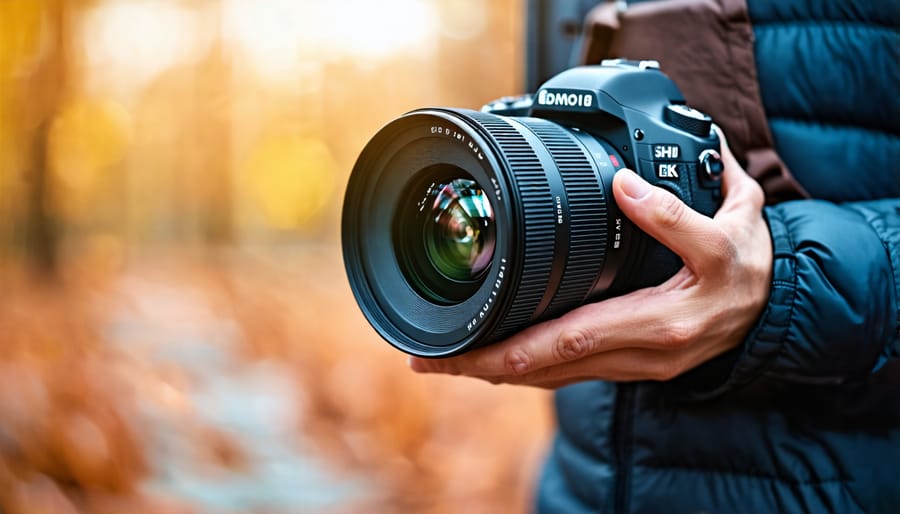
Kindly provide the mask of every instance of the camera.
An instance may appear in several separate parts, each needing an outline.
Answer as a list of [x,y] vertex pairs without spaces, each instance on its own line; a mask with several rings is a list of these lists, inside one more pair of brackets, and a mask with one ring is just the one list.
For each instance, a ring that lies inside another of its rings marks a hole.
[[502,98],[478,111],[452,108],[416,109],[388,123],[364,147],[351,173],[342,209],[342,243],[344,262],[353,294],[366,318],[383,338],[403,352],[424,357],[448,357],[504,338],[534,323],[556,317],[579,305],[663,282],[682,266],[680,259],[629,221],[619,210],[610,191],[615,171],[628,166],[652,184],[668,189],[697,211],[711,217],[721,203],[719,141],[710,117],[687,106],[677,86],[651,61],[610,60],[598,65],[571,68],[546,81],[533,96]]

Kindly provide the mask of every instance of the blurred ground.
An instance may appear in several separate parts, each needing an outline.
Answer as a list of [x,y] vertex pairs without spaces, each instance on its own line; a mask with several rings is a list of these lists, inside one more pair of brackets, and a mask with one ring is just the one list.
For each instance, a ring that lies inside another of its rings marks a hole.
[[11,262],[0,270],[0,513],[296,513],[404,512],[417,513],[527,512],[532,486],[551,427],[549,395],[543,391],[491,385],[464,378],[419,376],[407,370],[405,357],[379,339],[360,314],[349,291],[337,245],[311,244],[261,252],[212,250],[145,253],[134,263],[107,251],[64,266],[59,282],[35,281]]
[[143,513],[364,513],[524,512],[551,423],[549,396],[544,392],[489,385],[462,378],[416,376],[406,368],[406,358],[378,338],[357,309],[345,278],[337,242],[344,186],[359,152],[380,126],[409,109],[430,105],[479,106],[492,99],[522,91],[525,8],[522,0],[191,0],[0,0],[0,514]]

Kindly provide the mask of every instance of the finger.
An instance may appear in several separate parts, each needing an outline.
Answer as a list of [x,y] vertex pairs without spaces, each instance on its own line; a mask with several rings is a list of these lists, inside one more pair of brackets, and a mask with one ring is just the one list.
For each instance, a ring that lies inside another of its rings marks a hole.
[[727,137],[721,129],[721,128],[715,125],[713,127],[720,141],[720,152],[723,163],[727,166],[731,165],[732,167],[736,165],[738,168],[742,168],[737,161],[730,149],[730,146],[727,140]]
[[555,366],[536,371],[523,376],[507,377],[501,380],[491,380],[495,383],[504,382],[554,389],[585,380],[603,380],[621,382],[646,380],[657,381],[668,381],[730,349],[728,345],[686,345],[670,348],[659,349],[637,348],[624,348],[596,354],[575,362]]
[[694,270],[704,269],[718,263],[721,252],[730,252],[729,239],[719,226],[711,219],[693,210],[675,195],[659,187],[652,186],[630,170],[622,169],[616,173],[613,182],[613,189],[617,204],[628,218],[648,234],[680,256],[688,267]]
[[418,359],[409,363],[414,371],[470,375],[483,377],[500,376],[521,376],[560,364],[572,362],[594,354],[630,347],[655,349],[677,347],[690,337],[681,321],[687,318],[686,313],[668,311],[660,316],[662,306],[685,304],[672,297],[682,293],[676,290],[666,291],[644,289],[633,293],[580,307],[557,319],[534,325],[504,341],[452,358],[429,360]]
[[524,376],[510,377],[504,382],[519,385],[529,385],[547,388],[553,388],[588,379],[620,382],[641,381],[645,380],[662,381],[670,380],[684,371],[683,364],[685,360],[682,354],[687,351],[665,351],[636,348],[627,348],[597,354],[573,363],[546,368]]
[[738,162],[731,151],[724,133],[717,126],[715,128],[720,140],[721,157],[724,169],[722,176],[722,186],[724,201],[716,216],[719,217],[733,211],[749,211],[758,214],[764,203],[764,196],[758,183],[747,174]]
[[655,381],[668,381],[727,350],[728,346],[716,345],[686,345],[678,347],[661,349],[639,348],[624,348],[598,353],[576,361],[543,368],[523,375],[479,377],[493,383],[504,383],[533,386],[545,388],[558,388],[577,382],[588,380],[601,380],[621,382],[650,380]]

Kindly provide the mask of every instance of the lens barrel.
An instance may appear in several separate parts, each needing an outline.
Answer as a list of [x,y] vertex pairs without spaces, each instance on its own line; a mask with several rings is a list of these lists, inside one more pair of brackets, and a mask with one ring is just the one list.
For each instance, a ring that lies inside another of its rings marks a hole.
[[428,357],[449,356],[501,339],[537,321],[557,316],[608,290],[626,259],[632,231],[608,196],[614,173],[624,162],[609,144],[584,132],[539,118],[505,117],[470,110],[422,109],[393,120],[366,145],[352,172],[344,202],[342,236],[345,264],[353,293],[367,319],[388,342],[406,353]]

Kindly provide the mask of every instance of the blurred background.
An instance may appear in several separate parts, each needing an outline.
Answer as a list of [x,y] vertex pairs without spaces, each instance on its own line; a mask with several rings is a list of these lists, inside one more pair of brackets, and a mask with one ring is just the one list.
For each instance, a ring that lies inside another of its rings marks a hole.
[[477,382],[470,379],[418,376],[407,370],[405,357],[378,338],[359,313],[344,275],[339,242],[342,193],[357,154],[377,129],[406,110],[432,105],[477,107],[494,98],[525,90],[525,0],[0,0],[0,513],[172,513],[527,512],[532,488],[552,426],[550,397],[547,392]]

